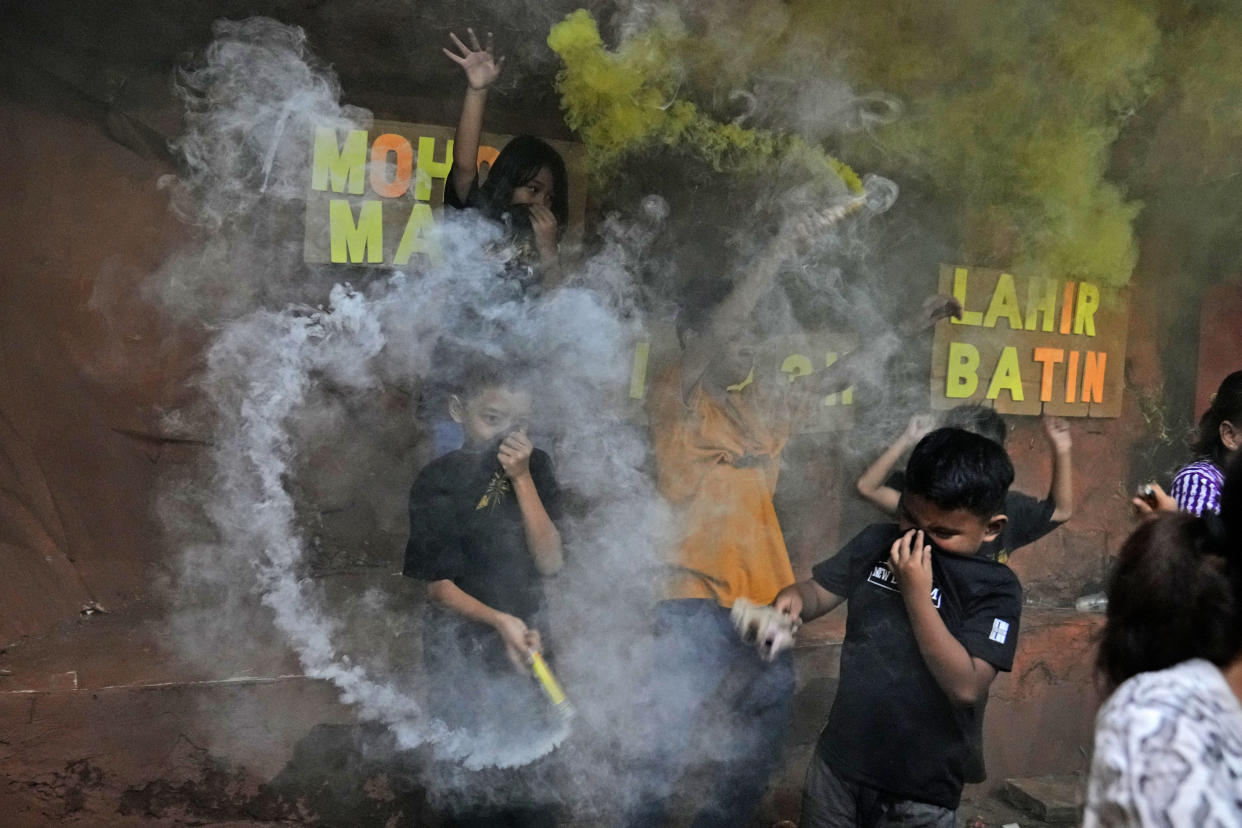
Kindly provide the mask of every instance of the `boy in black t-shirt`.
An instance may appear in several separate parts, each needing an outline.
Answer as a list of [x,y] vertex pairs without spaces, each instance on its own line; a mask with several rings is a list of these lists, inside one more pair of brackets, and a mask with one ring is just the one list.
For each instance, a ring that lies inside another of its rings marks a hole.
[[[559,517],[559,492],[548,455],[533,446],[526,433],[533,397],[514,373],[499,366],[479,363],[469,367],[460,393],[450,399],[450,414],[464,431],[464,447],[435,459],[420,472],[410,494],[410,533],[403,574],[428,582],[429,605],[424,625],[424,657],[432,690],[428,702],[434,715],[494,754],[527,747],[550,727],[546,701],[540,698],[529,671],[530,653],[542,650],[538,624],[545,579],[560,570],[563,560],[561,539],[554,520]],[[551,816],[525,802],[522,807],[492,808],[483,814],[473,807],[457,807],[455,824],[534,825],[552,824]]]
[[850,600],[837,695],[807,775],[801,824],[803,828],[909,826],[954,827],[976,707],[982,703],[997,672],[1012,668],[1022,603],[1020,586],[1009,568],[978,554],[982,546],[1002,533],[1007,517],[1001,512],[1014,472],[1006,453],[994,441],[950,427],[931,432],[919,442],[910,456],[897,524],[876,524],[854,537],[838,555],[814,567],[812,578],[783,589],[773,606],[809,621]]

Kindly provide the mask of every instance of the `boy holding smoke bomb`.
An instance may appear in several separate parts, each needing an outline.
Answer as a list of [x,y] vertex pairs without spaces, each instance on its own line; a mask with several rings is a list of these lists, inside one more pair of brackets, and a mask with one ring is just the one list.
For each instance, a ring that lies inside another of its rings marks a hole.
[[[433,689],[429,701],[433,714],[487,750],[503,754],[505,745],[527,752],[554,729],[549,707],[530,675],[532,662],[540,657],[541,641],[537,628],[544,582],[563,566],[562,543],[555,521],[559,515],[560,498],[549,455],[533,446],[526,432],[532,409],[529,373],[479,358],[468,365],[450,404],[450,414],[464,431],[464,447],[435,459],[420,472],[409,495],[410,535],[405,555],[404,574],[427,582],[430,603],[424,625],[424,659]],[[507,807],[455,805],[452,825],[534,826],[555,824],[550,810],[520,799]],[[505,778],[503,787],[521,788]]]
[[[664,824],[671,795],[687,765],[691,739],[711,744],[714,767],[706,792],[697,801],[693,825],[745,826],[758,803],[780,752],[791,715],[794,678],[790,651],[766,661],[734,630],[729,609],[741,599],[767,605],[794,576],[772,502],[782,451],[799,417],[823,395],[850,385],[867,354],[859,351],[792,385],[785,379],[755,375],[754,360],[759,333],[749,317],[778,270],[813,237],[842,216],[829,210],[783,229],[771,248],[733,283],[720,274],[694,282],[676,319],[683,357],[650,391],[649,418],[659,490],[674,508],[679,534],[672,552],[662,601],[657,605],[653,682],[645,716],[647,754],[640,758],[637,798],[626,817],[632,827]],[[916,330],[958,310],[953,301],[934,296],[925,306]]]
[[957,428],[942,428],[923,437],[911,453],[896,524],[875,524],[857,535],[836,556],[815,566],[812,578],[784,588],[773,603],[776,610],[810,621],[849,601],[838,688],[830,715],[806,774],[801,821],[802,828],[867,827],[955,828],[976,709],[983,704],[996,673],[1012,669],[1022,605],[1021,587],[1011,569],[979,553],[1003,531],[1005,498],[1014,470],[1003,448],[987,438]]

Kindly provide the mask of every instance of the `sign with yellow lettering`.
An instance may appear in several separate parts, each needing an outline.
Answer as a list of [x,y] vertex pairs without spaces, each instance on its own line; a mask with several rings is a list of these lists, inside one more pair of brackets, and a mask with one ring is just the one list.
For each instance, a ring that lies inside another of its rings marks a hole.
[[[853,351],[857,344],[853,335],[820,332],[812,334],[768,337],[759,343],[750,380],[742,378],[738,387],[757,378],[767,381],[793,384],[792,392],[799,392],[797,384],[815,373],[832,365],[842,355]],[[652,325],[647,335],[634,343],[628,392],[628,415],[635,422],[646,423],[646,400],[650,389],[681,355],[672,323],[657,323]],[[818,395],[804,408],[805,416],[795,424],[797,433],[818,433],[850,430],[854,424],[854,388],[846,388],[836,393]]]
[[962,318],[937,323],[932,352],[931,395],[933,407],[943,409],[970,402],[993,405],[998,412],[1009,414],[1050,414],[1086,417],[1117,417],[1121,412],[1127,327],[1127,297],[1125,291],[1082,281],[1018,276],[1003,271],[941,264],[939,292],[953,295],[963,306]]
[[[378,120],[367,130],[340,131],[329,126],[315,128],[305,221],[304,259],[308,262],[403,268],[417,262],[417,256],[435,256],[435,238],[428,232],[443,201],[444,186],[452,164],[454,130],[448,127]],[[569,217],[571,232],[580,232],[586,201],[585,149],[581,144],[549,140],[566,162],[569,190]],[[483,133],[477,158],[481,181],[510,136]]]

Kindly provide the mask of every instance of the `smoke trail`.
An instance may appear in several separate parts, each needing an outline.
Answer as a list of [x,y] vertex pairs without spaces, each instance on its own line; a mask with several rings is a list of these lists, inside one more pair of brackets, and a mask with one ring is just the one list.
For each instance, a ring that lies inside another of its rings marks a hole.
[[[151,288],[180,318],[208,321],[213,335],[201,381],[206,410],[177,413],[181,428],[209,433],[209,467],[195,493],[208,526],[189,526],[194,508],[170,494],[163,510],[173,536],[195,538],[182,548],[178,629],[186,632],[184,651],[209,663],[254,637],[249,602],[259,599],[280,639],[294,650],[306,675],[331,681],[361,719],[383,722],[403,749],[430,744],[439,758],[457,760],[466,768],[521,766],[552,750],[567,737],[564,726],[515,738],[502,733],[467,734],[429,716],[418,700],[422,687],[374,652],[352,652],[351,640],[389,640],[409,630],[411,609],[372,593],[342,596],[314,577],[303,495],[320,471],[307,461],[328,444],[340,444],[350,422],[330,400],[372,401],[391,383],[414,389],[431,370],[437,342],[445,338],[540,365],[538,431],[549,436],[562,485],[591,508],[566,517],[561,528],[571,557],[549,604],[554,627],[574,630],[562,645],[563,680],[575,698],[583,729],[621,734],[640,675],[631,669],[645,638],[645,606],[652,604],[655,541],[667,518],[644,470],[644,436],[626,422],[624,400],[631,343],[642,331],[632,273],[663,214],[656,198],[643,222],[630,225],[615,215],[606,242],[581,267],[580,287],[563,289],[536,303],[514,300],[493,266],[478,253],[497,242],[499,229],[470,217],[440,227],[441,262],[421,273],[396,273],[358,288],[338,283],[327,289],[332,270],[308,268],[300,259],[312,127],[325,124],[345,128],[366,127],[370,114],[340,106],[337,80],[307,52],[302,31],[263,19],[221,23],[201,65],[181,76],[188,109],[185,133],[177,142],[186,170],[170,188],[174,210],[204,233],[199,243],[165,264]],[[346,482],[365,488],[365,474],[356,471]],[[600,661],[599,652],[616,652],[616,660]],[[483,329],[504,341],[482,341]],[[377,606],[397,616],[377,619]],[[401,553],[389,551],[388,572]]]

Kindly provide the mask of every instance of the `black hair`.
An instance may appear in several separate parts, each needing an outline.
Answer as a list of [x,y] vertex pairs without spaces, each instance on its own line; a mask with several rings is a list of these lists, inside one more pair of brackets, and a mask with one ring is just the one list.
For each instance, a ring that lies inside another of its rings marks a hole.
[[712,273],[695,276],[686,283],[680,291],[675,327],[679,343],[684,346],[686,333],[702,333],[712,314],[729,295],[733,287],[732,281],[725,275]]
[[949,510],[963,508],[984,520],[1002,512],[1007,491],[1014,478],[1014,468],[1004,449],[995,441],[959,428],[940,428],[924,436],[915,447],[908,461],[905,478],[905,492],[926,498],[940,509]]
[[1163,514],[1139,526],[1124,543],[1108,585],[1107,622],[1102,634],[1097,660],[1098,673],[1113,687],[1139,673],[1164,669],[1191,658],[1203,658],[1221,667],[1235,660],[1242,650],[1242,460],[1235,458],[1227,472],[1221,500],[1222,514],[1206,513],[1198,517],[1180,512]]
[[1160,515],[1137,528],[1123,545],[1108,587],[1107,623],[1103,631],[1096,666],[1112,687],[1139,673],[1164,669],[1191,658],[1204,658],[1220,666],[1230,662],[1242,646],[1242,633],[1235,619],[1237,607],[1222,548],[1211,530],[1212,521],[1179,512]]
[[533,377],[530,366],[520,361],[475,353],[465,356],[461,361],[457,378],[452,382],[453,392],[464,401],[471,399],[480,393],[490,388],[503,388],[517,390],[531,390]]
[[1208,458],[1218,466],[1222,466],[1229,452],[1220,439],[1220,425],[1225,421],[1231,421],[1238,429],[1242,429],[1242,369],[1228,375],[1223,381],[1214,395],[1208,408],[1201,417],[1191,446],[1197,455]]
[[547,142],[530,135],[519,135],[510,140],[500,152],[492,164],[486,180],[479,188],[481,207],[490,218],[499,220],[510,208],[514,190],[530,181],[544,168],[548,169],[553,179],[550,208],[559,226],[564,227],[568,220],[568,183],[566,167],[562,156]]
[[1003,446],[1008,435],[1008,428],[1003,417],[992,408],[979,404],[969,404],[956,407],[946,412],[941,421],[941,426],[959,428],[983,436]]

